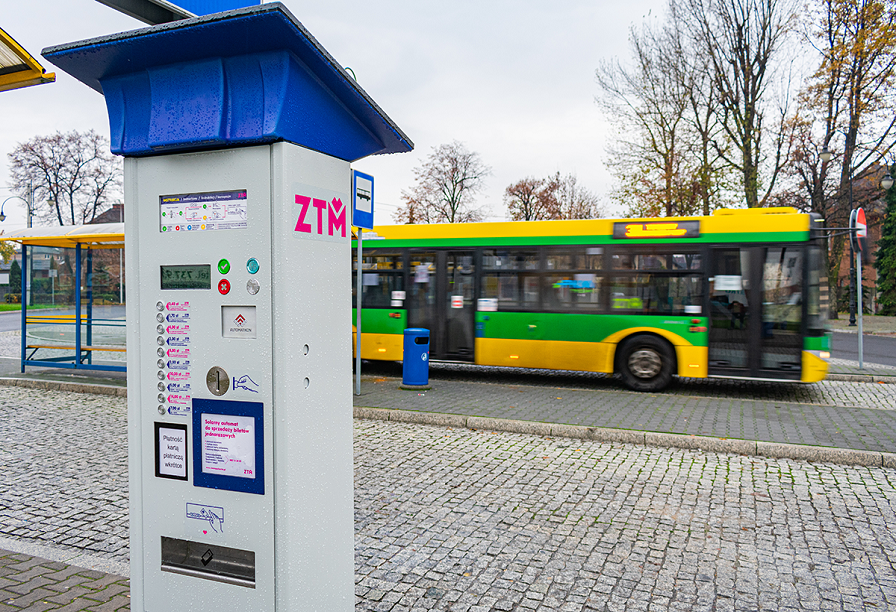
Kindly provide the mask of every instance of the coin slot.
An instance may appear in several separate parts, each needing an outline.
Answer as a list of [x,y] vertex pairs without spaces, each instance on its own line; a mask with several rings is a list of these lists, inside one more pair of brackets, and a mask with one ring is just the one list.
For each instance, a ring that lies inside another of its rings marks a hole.
[[224,395],[230,388],[230,378],[226,371],[216,365],[208,371],[206,378],[207,386],[209,390],[213,395],[218,396]]

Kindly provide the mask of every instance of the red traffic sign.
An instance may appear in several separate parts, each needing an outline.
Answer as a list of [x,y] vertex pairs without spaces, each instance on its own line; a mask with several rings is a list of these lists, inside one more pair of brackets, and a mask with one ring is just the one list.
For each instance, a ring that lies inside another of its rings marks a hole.
[[850,216],[850,229],[855,229],[854,236],[854,247],[859,251],[864,251],[866,246],[867,238],[867,226],[866,217],[863,208],[858,208],[853,210]]

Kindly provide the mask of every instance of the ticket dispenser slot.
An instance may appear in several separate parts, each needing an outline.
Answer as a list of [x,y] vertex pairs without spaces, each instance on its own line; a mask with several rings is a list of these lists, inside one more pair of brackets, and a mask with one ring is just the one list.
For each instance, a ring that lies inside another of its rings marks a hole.
[[161,541],[162,560],[161,571],[255,589],[255,552],[173,538],[162,536]]

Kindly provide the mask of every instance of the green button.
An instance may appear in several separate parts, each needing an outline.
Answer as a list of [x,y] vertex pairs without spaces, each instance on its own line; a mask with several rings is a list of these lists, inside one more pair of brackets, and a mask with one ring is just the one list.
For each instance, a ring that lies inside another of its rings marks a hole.
[[227,274],[230,269],[230,262],[226,259],[221,259],[218,263],[218,269],[221,274]]

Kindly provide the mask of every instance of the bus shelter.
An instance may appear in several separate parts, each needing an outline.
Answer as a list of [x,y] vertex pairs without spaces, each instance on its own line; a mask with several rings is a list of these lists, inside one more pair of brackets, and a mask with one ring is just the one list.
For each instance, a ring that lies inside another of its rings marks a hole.
[[0,236],[0,240],[21,244],[21,285],[15,288],[10,278],[10,287],[4,298],[7,303],[21,302],[21,371],[30,366],[112,371],[126,371],[126,333],[123,248],[124,244],[124,223],[107,223],[90,225],[24,229]]

